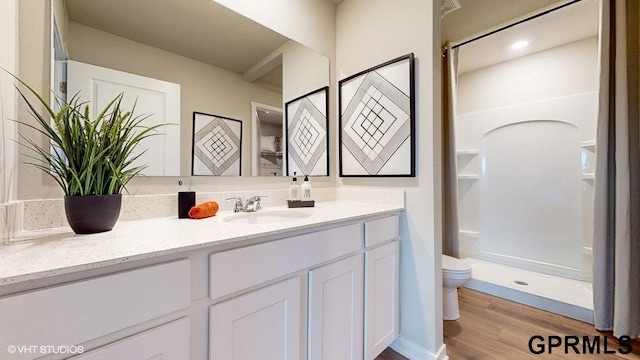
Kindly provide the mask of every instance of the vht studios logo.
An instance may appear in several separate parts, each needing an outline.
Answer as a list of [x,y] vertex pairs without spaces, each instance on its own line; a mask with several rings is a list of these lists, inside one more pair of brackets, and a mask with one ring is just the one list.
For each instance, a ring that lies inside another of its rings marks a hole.
[[554,353],[558,354],[562,353],[567,354],[613,354],[617,353],[624,354],[629,354],[633,350],[630,336],[621,336],[617,341],[618,346],[608,344],[608,340],[606,336],[562,336],[557,336],[553,335],[545,337],[540,335],[534,335],[529,339],[528,346],[530,352],[534,354],[550,354]]

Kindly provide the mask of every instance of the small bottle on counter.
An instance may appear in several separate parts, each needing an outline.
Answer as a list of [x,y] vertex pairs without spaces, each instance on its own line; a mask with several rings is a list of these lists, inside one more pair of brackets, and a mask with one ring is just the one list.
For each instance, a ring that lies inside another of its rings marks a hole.
[[312,199],[312,187],[309,181],[308,176],[309,175],[305,175],[304,180],[301,186],[301,197],[303,201],[313,200]]
[[297,180],[296,173],[297,172],[294,172],[294,176],[291,183],[289,187],[289,200],[292,201],[299,201],[301,196],[301,188]]

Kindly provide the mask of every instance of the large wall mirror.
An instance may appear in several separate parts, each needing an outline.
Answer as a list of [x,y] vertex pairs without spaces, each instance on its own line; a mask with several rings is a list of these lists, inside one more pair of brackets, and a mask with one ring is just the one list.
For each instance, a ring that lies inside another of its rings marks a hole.
[[[241,160],[238,172],[242,175],[280,176],[286,173],[284,105],[289,101],[329,85],[329,58],[246,18],[211,0],[64,0],[64,19],[54,10],[62,44],[69,60],[176,84],[180,86],[179,118],[167,120],[179,124],[179,148],[173,149],[178,155],[173,157],[179,160],[179,176],[189,176],[192,170],[194,131],[195,113],[206,114],[223,119],[239,120],[242,125],[238,145]],[[155,156],[165,158],[152,149],[147,150]],[[69,78],[73,70],[71,66],[67,69]]]

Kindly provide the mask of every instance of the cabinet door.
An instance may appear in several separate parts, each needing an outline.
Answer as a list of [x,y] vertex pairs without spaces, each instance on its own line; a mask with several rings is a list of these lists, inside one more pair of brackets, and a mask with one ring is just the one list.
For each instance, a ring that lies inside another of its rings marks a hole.
[[72,358],[74,360],[108,360],[117,359],[140,360],[156,359],[171,360],[180,360],[189,359],[190,355],[190,323],[188,318],[184,318],[173,322],[144,332],[127,338],[117,342]]
[[309,271],[309,306],[308,339],[308,360],[351,360],[363,358],[363,269],[364,261],[362,253],[343,260]]
[[399,241],[392,242],[366,251],[365,258],[365,360],[373,360],[378,355],[396,339],[399,333]]
[[252,292],[210,307],[209,328],[210,339],[209,350],[209,360],[257,360],[295,360],[300,359],[301,352],[300,348],[301,344],[301,280],[298,276]]

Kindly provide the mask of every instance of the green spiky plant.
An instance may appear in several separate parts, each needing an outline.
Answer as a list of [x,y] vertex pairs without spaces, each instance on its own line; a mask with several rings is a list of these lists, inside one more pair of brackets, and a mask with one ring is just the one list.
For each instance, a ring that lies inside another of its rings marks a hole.
[[[103,195],[111,195],[120,194],[130,180],[144,170],[147,166],[133,166],[133,162],[143,154],[133,152],[143,139],[158,134],[156,129],[164,124],[146,126],[141,123],[149,116],[138,115],[134,117],[135,104],[131,111],[124,110],[122,105],[123,93],[117,96],[99,113],[93,119],[90,115],[88,104],[80,101],[77,94],[65,104],[60,103],[60,110],[56,111],[32,88],[20,79],[16,78],[28,91],[17,89],[36,121],[35,125],[20,120],[19,123],[38,132],[49,139],[53,149],[41,146],[38,142],[20,133],[23,145],[30,150],[31,154],[27,155],[31,160],[31,164],[53,177],[68,196]],[[47,112],[43,115],[37,111],[36,104],[42,105]],[[33,94],[37,102],[32,103],[24,92]]]

